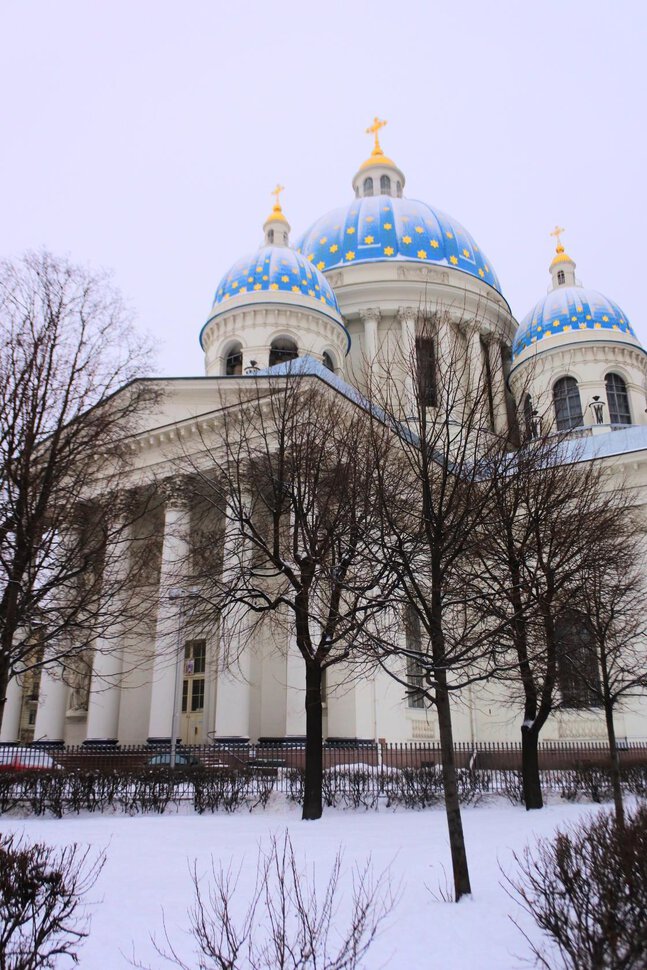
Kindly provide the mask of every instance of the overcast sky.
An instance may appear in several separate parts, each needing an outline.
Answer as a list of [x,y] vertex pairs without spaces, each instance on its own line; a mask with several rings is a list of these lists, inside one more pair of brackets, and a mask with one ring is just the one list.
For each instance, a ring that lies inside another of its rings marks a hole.
[[197,339],[220,278],[237,258],[259,247],[276,180],[287,186],[282,201],[294,238],[329,209],[352,201],[351,177],[372,148],[365,129],[375,114],[388,120],[381,144],[407,175],[406,194],[441,208],[463,223],[489,257],[518,321],[546,291],[556,221],[568,229],[563,238],[582,283],[618,301],[646,345],[646,115],[647,4],[642,0],[423,2],[219,2],[211,0],[0,0],[0,254],[9,257],[39,246],[114,271],[116,282],[135,308],[140,325],[159,340],[158,371],[175,375],[202,374],[203,362]]

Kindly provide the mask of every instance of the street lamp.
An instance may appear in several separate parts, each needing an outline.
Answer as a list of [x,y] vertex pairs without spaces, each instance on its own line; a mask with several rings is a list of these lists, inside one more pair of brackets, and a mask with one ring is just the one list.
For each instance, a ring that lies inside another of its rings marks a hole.
[[181,660],[183,655],[182,644],[184,625],[185,608],[187,600],[200,598],[198,590],[192,588],[187,590],[179,589],[171,589],[168,598],[171,603],[179,602],[180,608],[178,620],[173,702],[171,729],[171,738],[169,762],[171,769],[175,769],[177,744],[178,716],[180,706],[179,693],[182,679],[180,675]]
[[589,406],[593,411],[596,423],[599,425],[603,424],[604,418],[604,402],[600,400],[600,395],[594,395],[592,401]]

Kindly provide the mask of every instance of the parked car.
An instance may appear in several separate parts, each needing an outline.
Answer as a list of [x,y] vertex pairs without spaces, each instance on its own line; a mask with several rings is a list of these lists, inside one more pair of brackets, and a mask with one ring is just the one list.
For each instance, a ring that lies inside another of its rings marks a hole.
[[34,747],[5,746],[0,748],[0,772],[5,771],[49,770],[58,767],[53,759],[45,750]]
[[[199,759],[194,756],[177,751],[175,755],[175,765],[179,767],[182,766],[195,766],[200,764]],[[148,765],[155,766],[170,766],[171,760],[170,752],[166,751],[153,756],[147,761]]]

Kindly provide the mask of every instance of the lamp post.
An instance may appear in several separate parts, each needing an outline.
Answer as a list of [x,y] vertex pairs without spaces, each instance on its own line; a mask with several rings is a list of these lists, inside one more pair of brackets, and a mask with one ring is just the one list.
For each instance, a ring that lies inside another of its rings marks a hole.
[[604,418],[603,409],[604,411],[604,402],[600,400],[600,395],[594,395],[592,401],[589,406],[593,411],[595,420],[598,425],[603,424]]
[[184,628],[185,607],[187,600],[200,598],[197,589],[172,589],[169,594],[169,601],[173,603],[179,602],[180,606],[178,620],[173,701],[171,729],[171,738],[169,762],[171,769],[175,769],[176,761],[177,735],[178,724],[177,724],[180,705],[179,693],[182,680],[180,672],[183,656],[182,643]]

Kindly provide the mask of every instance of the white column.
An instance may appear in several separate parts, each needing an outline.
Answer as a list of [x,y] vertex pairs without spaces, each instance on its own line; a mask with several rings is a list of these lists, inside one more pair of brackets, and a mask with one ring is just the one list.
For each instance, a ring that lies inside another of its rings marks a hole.
[[[250,730],[251,674],[251,645],[246,642],[244,606],[235,605],[220,621],[219,670],[216,689],[215,737],[248,739]],[[243,542],[236,516],[236,512],[233,508],[225,524],[223,559],[223,573],[226,582],[227,569],[237,569],[250,559],[250,549],[240,552]]]
[[46,741],[52,743],[60,743],[64,742],[66,707],[68,688],[61,678],[62,668],[60,666],[52,669],[44,668],[41,674],[38,706],[34,731],[34,741]]
[[174,588],[182,589],[187,574],[189,550],[189,512],[183,497],[170,491],[167,495],[157,611],[155,646],[155,653],[152,672],[152,685],[148,737],[148,741],[166,741],[171,739],[173,712],[179,674],[178,666],[183,660],[178,654],[178,645],[182,640],[183,632],[180,628],[183,612],[181,599],[170,600],[170,593]]
[[415,409],[415,400],[413,371],[416,365],[415,353],[416,321],[416,312],[414,307],[400,307],[398,311],[401,326],[402,356],[404,368],[404,398],[403,403],[405,407],[407,417],[413,416]]
[[290,633],[286,661],[286,727],[285,732],[287,737],[303,737],[306,733],[305,691],[305,684],[306,676],[305,663],[296,643],[296,636]]
[[104,570],[104,584],[101,594],[106,613],[111,613],[115,617],[113,630],[98,639],[94,648],[92,673],[88,707],[86,743],[117,743],[123,660],[123,643],[119,627],[119,604],[125,594],[124,585],[127,581],[130,552],[130,531],[122,520],[113,529],[113,540],[106,551]]
[[367,308],[360,312],[360,318],[364,326],[364,348],[367,368],[370,369],[374,366],[378,351],[378,329],[381,313],[379,308]]
[[500,342],[494,336],[488,344],[488,352],[492,385],[493,405],[495,430],[497,434],[506,435],[508,430],[505,390],[505,380]]
[[478,327],[472,326],[468,332],[468,360],[469,382],[469,393],[473,402],[480,393],[482,383],[484,379],[481,340],[481,335]]
[[23,690],[18,678],[15,675],[9,682],[7,688],[2,724],[0,732],[0,742],[5,743],[17,741],[19,737]]

